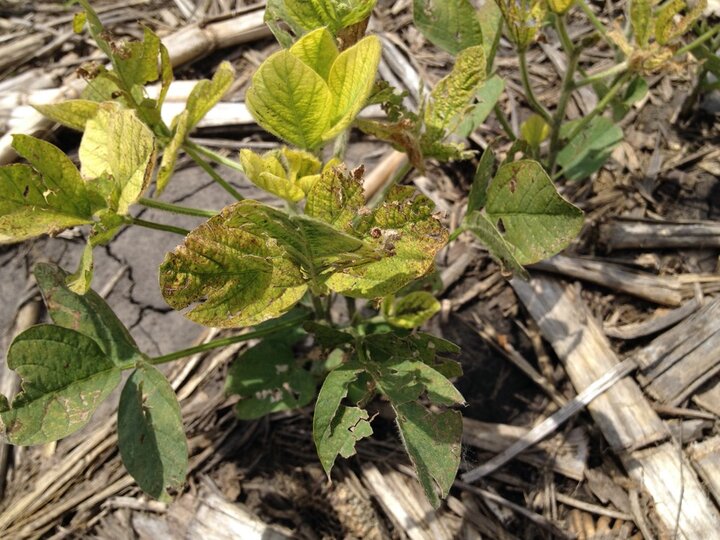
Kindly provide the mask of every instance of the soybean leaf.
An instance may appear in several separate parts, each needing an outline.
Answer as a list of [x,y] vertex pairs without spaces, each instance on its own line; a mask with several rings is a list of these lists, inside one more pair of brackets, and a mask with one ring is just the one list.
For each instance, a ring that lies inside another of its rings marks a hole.
[[246,351],[235,360],[228,371],[225,387],[226,393],[239,395],[242,399],[236,405],[234,409],[239,418],[247,420],[259,418],[270,413],[294,409],[307,405],[315,395],[315,382],[310,372],[303,368],[296,359],[292,348],[295,343],[304,337],[304,332],[295,329],[281,334],[276,334]]
[[121,215],[127,214],[130,206],[140,198],[147,187],[151,177],[155,159],[155,144],[153,135],[149,128],[139,120],[134,111],[122,108],[116,103],[105,103],[100,105],[97,115],[87,122],[85,132],[79,148],[82,175],[88,184],[104,194],[111,208]]
[[520,132],[521,138],[529,144],[531,148],[537,150],[542,142],[550,136],[551,128],[541,116],[537,114],[533,114],[520,126]]
[[425,114],[425,124],[450,132],[454,131],[474,99],[479,86],[485,79],[486,61],[482,46],[472,46],[461,51],[458,55],[452,71],[447,76],[440,80],[430,94],[430,102],[426,105]]
[[350,333],[338,330],[330,326],[314,321],[308,321],[303,324],[303,328],[309,333],[313,334],[320,345],[327,349],[333,349],[353,342],[354,338]]
[[481,157],[476,170],[468,198],[467,216],[471,215],[474,211],[482,209],[485,205],[487,196],[487,189],[494,172],[496,162],[493,147],[492,144],[486,148]]
[[347,397],[350,384],[356,380],[363,370],[358,364],[348,363],[335,369],[327,376],[319,393],[313,417],[313,437],[322,466],[329,477],[337,456],[350,457],[355,453],[355,445],[357,441],[372,434],[368,412],[358,407],[343,405],[343,400]]
[[69,128],[80,131],[84,131],[86,123],[97,114],[99,107],[98,102],[82,99],[75,99],[53,104],[33,105],[33,107],[46,117]]
[[333,99],[328,131],[323,134],[323,140],[328,141],[347,129],[363,107],[372,90],[380,59],[381,47],[379,39],[372,35],[366,37],[353,46],[340,53],[332,66],[327,81],[328,87]]
[[107,356],[119,365],[137,361],[143,357],[133,339],[125,327],[104,300],[92,290],[83,295],[74,293],[67,285],[68,274],[58,266],[48,263],[37,263],[33,271],[50,316],[55,324],[78,332],[93,339]]
[[341,2],[334,0],[270,0],[268,4],[265,19],[280,43],[287,48],[292,39],[282,28],[278,23],[283,20],[297,36],[320,27],[327,26],[334,35],[342,29],[357,23],[367,18],[370,14],[377,0],[353,0]]
[[155,498],[164,501],[171,500],[166,488],[180,488],[184,483],[188,468],[188,453],[180,407],[173,388],[162,373],[152,365],[144,364],[139,365],[127,381],[122,391],[118,408],[118,444],[121,456],[126,469],[144,491]]
[[357,169],[351,173],[342,168],[326,169],[308,194],[305,210],[306,215],[323,221],[340,230],[350,231],[359,211],[363,207],[365,202],[363,188],[360,179],[362,175],[362,169]]
[[[623,133],[621,128],[605,117],[596,117],[558,153],[557,162],[562,168],[563,175],[570,180],[578,181],[586,178],[600,169],[609,158],[613,150],[623,141]],[[576,124],[577,120],[569,122],[562,126],[560,133],[561,137],[567,137]]]
[[524,279],[529,279],[529,274],[521,264],[515,257],[514,250],[512,246],[506,241],[501,233],[493,223],[488,218],[484,213],[476,211],[466,217],[466,225],[468,229],[474,233],[485,246],[493,257],[499,262],[504,271],[512,272],[518,275]]
[[326,82],[310,67],[297,58],[290,51],[281,51],[272,55],[264,62],[253,76],[252,83],[246,94],[246,103],[250,112],[262,127],[271,133],[301,148],[313,150],[322,144],[324,133],[328,124],[333,99]]
[[648,45],[652,30],[652,3],[648,0],[631,0],[630,5],[630,18],[636,43],[642,48]]
[[122,42],[116,46],[116,50],[112,57],[114,66],[117,73],[129,91],[135,86],[143,86],[147,83],[156,81],[159,77],[158,69],[159,61],[160,39],[153,31],[145,27],[142,41],[136,41]]
[[313,68],[324,80],[328,80],[332,66],[339,54],[335,41],[332,35],[326,27],[322,27],[309,33],[290,48],[290,52],[297,58],[307,65]]
[[559,195],[551,180],[540,164],[531,160],[521,160],[501,166],[495,178],[489,187],[486,208],[487,217],[493,224],[501,222],[504,229],[503,238],[511,246],[514,257],[521,264],[531,264],[555,254],[564,248],[580,231],[583,221],[583,212],[568,202]]
[[[484,83],[477,91],[475,95],[477,102],[473,108],[464,116],[455,132],[459,137],[466,138],[480,126],[487,118],[492,111],[504,90],[505,83],[503,79],[497,75],[494,75],[488,79]],[[489,2],[492,0],[485,0]]]
[[230,62],[224,61],[220,65],[211,80],[202,80],[195,85],[188,98],[186,109],[188,111],[187,128],[188,132],[192,131],[200,121],[220,100],[230,87],[235,77],[235,72]]
[[87,424],[96,408],[110,393],[120,381],[121,371],[105,354],[94,340],[76,331],[52,325],[38,325],[30,328],[16,337],[8,352],[8,367],[18,373],[22,379],[22,392],[16,396],[10,408],[5,397],[0,396],[0,418],[5,436],[10,443],[20,445],[42,444],[60,439],[78,430]]
[[439,302],[432,294],[422,291],[416,291],[397,299],[393,298],[386,299],[383,305],[384,316],[388,322],[394,326],[401,328],[410,329],[420,326],[434,315],[439,312],[441,307]]
[[102,204],[102,200],[86,187],[73,163],[57,148],[51,144],[26,135],[15,135],[13,141],[13,148],[34,165],[17,164],[0,167],[0,243],[19,241],[44,234],[56,234],[67,228],[92,222],[92,215]]
[[445,498],[448,494],[458,470],[461,456],[462,416],[458,411],[448,410],[438,413],[434,413],[418,403],[410,402],[395,407],[398,425],[403,443],[417,472],[418,478],[430,503],[437,509],[440,505],[440,498]]
[[321,162],[310,153],[284,147],[278,150],[273,150],[261,156],[248,149],[240,150],[240,161],[247,177],[257,186],[287,201],[298,202],[305,197],[306,191],[314,182],[317,178],[321,168]]
[[78,268],[74,273],[69,276],[67,281],[69,290],[81,295],[86,293],[90,288],[92,280],[94,267],[93,250],[93,245],[88,241],[85,246],[82,253]]
[[495,0],[483,0],[478,7],[477,12],[477,17],[480,22],[484,52],[487,60],[487,70],[489,73],[492,69],[497,47],[498,47],[500,40],[503,21],[502,13],[499,8]]
[[189,111],[185,110],[176,118],[174,128],[173,135],[169,142],[165,147],[158,171],[156,181],[156,194],[158,195],[163,192],[173,175],[179,151],[187,136],[189,127],[188,122]]
[[414,0],[413,7],[414,23],[427,39],[439,47],[454,55],[466,48],[483,44],[482,26],[476,11],[469,0]]

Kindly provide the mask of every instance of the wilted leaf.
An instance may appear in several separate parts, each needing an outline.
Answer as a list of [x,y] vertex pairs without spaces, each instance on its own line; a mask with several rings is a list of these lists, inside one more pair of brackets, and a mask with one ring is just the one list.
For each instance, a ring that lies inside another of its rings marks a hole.
[[338,455],[349,457],[355,453],[355,445],[357,441],[372,434],[368,412],[358,407],[349,406],[341,404],[347,395],[350,384],[355,381],[363,370],[358,364],[347,364],[334,370],[327,376],[319,393],[313,418],[313,437],[321,463],[328,477]]
[[520,264],[531,264],[555,254],[568,245],[580,231],[583,221],[583,212],[568,202],[559,195],[550,178],[539,163],[529,160],[521,160],[501,166],[495,178],[489,186],[485,211],[492,224],[502,222],[503,238],[511,247],[515,258]]
[[315,381],[310,372],[302,367],[296,359],[292,348],[295,343],[304,337],[304,333],[295,329],[283,334],[276,334],[244,352],[232,363],[228,371],[225,387],[225,393],[239,395],[241,399],[235,406],[235,411],[239,418],[246,420],[255,419],[274,412],[295,409],[307,405],[315,395]]
[[52,325],[38,325],[30,328],[16,337],[8,352],[8,367],[18,373],[22,380],[22,392],[15,397],[11,408],[7,408],[7,400],[0,404],[0,417],[7,440],[13,444],[22,445],[42,444],[60,439],[78,430],[86,425],[97,407],[110,393],[120,381],[120,371],[91,338],[72,330]]
[[33,105],[33,107],[46,117],[69,128],[80,131],[84,131],[87,121],[94,117],[97,113],[99,109],[99,103],[93,101],[81,99],[75,99],[53,104]]
[[[584,179],[600,169],[610,157],[613,151],[623,140],[623,133],[621,128],[605,117],[596,117],[558,153],[557,162],[562,168],[562,173],[567,179],[576,181]],[[572,121],[562,126],[560,136],[567,137],[578,121]]]
[[475,9],[469,0],[414,0],[413,7],[414,23],[427,39],[439,47],[454,55],[469,47],[483,44],[482,26]]
[[127,330],[104,300],[92,290],[83,295],[74,293],[67,285],[68,274],[58,266],[47,263],[37,263],[33,271],[50,316],[55,324],[78,332],[93,339],[107,355],[118,365],[128,364],[143,358],[137,346]]
[[180,407],[173,388],[162,373],[152,365],[141,363],[126,382],[121,395],[118,410],[118,444],[123,463],[130,474],[144,491],[156,499],[166,501],[170,498],[165,488],[179,488],[184,484],[188,468],[188,453]]
[[228,90],[234,80],[235,72],[230,62],[224,61],[220,65],[211,80],[202,80],[195,85],[188,98],[186,108],[188,112],[187,127],[188,132],[192,131],[200,121],[220,100]]
[[422,291],[416,291],[399,298],[391,298],[387,299],[383,306],[384,315],[387,321],[394,326],[407,329],[415,328],[420,326],[434,315],[439,312],[441,307],[439,302],[432,294]]
[[134,111],[122,108],[114,103],[101,104],[97,115],[87,122],[85,132],[79,148],[82,175],[88,184],[104,194],[110,205],[118,214],[124,215],[128,213],[129,207],[141,197],[149,183],[154,165],[155,145],[153,134],[137,117]]
[[[503,79],[497,75],[494,75],[488,79],[484,83],[477,91],[475,95],[477,102],[474,106],[461,120],[460,124],[456,130],[457,135],[463,138],[467,137],[484,122],[492,111],[504,90],[505,84]],[[485,0],[489,2],[492,0]]]

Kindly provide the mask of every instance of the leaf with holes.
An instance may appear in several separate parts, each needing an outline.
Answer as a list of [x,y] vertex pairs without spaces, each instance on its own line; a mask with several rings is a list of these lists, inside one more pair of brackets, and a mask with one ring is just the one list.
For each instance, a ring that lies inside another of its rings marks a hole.
[[60,439],[84,427],[98,406],[120,382],[121,371],[93,339],[73,330],[51,325],[38,325],[30,328],[15,338],[8,352],[7,365],[22,378],[22,392],[16,396],[10,406],[4,397],[0,395],[0,423],[5,437],[10,443],[20,445],[42,444]]
[[139,365],[126,382],[121,394],[118,410],[118,444],[121,456],[126,469],[144,491],[153,497],[166,502],[170,500],[167,488],[180,488],[184,483],[188,468],[188,452],[179,403],[172,387],[163,374],[154,366],[144,363]]

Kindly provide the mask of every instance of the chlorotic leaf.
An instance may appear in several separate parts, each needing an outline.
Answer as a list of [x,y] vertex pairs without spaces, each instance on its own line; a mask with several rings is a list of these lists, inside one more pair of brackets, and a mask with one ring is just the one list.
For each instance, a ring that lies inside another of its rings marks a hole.
[[315,381],[310,372],[302,367],[295,358],[292,346],[306,334],[294,329],[283,334],[276,334],[244,352],[231,365],[228,371],[225,388],[226,393],[239,395],[242,399],[235,405],[235,411],[239,418],[246,420],[255,419],[274,412],[295,409],[307,405],[315,395]]
[[483,44],[483,37],[481,24],[475,9],[469,0],[414,0],[413,11],[415,24],[427,39],[439,47],[454,55],[469,47]]
[[235,77],[235,72],[231,64],[225,61],[221,63],[211,80],[202,80],[195,85],[188,98],[186,109],[188,111],[187,128],[188,132],[192,131],[200,121],[220,100],[230,87]]
[[338,455],[349,457],[355,453],[355,445],[357,441],[372,434],[368,412],[358,407],[343,405],[343,400],[347,397],[350,384],[355,381],[363,370],[357,364],[346,364],[335,369],[327,376],[319,393],[313,417],[313,437],[321,463],[328,477]]
[[[570,180],[576,181],[583,180],[600,169],[610,157],[613,151],[623,141],[623,133],[621,128],[605,117],[596,117],[582,130],[558,153],[557,162],[562,168],[563,176]],[[567,137],[578,121],[572,121],[562,126],[560,133],[560,137]]]
[[94,117],[97,113],[99,109],[99,103],[93,101],[82,99],[75,99],[53,104],[33,105],[33,107],[46,117],[69,128],[79,131],[84,131],[87,121]]
[[123,463],[130,474],[144,491],[157,499],[166,501],[170,499],[166,488],[179,488],[184,484],[188,469],[188,449],[182,421],[181,411],[174,390],[163,374],[154,366],[144,363],[139,365],[127,381],[122,391],[118,408],[118,444]]
[[155,159],[155,144],[152,132],[137,117],[134,111],[122,108],[114,103],[101,104],[97,115],[86,123],[86,129],[79,148],[82,176],[90,186],[94,186],[105,194],[114,210],[121,215],[127,214],[130,206],[140,198],[147,187],[151,177]]
[[446,498],[457,474],[461,457],[462,419],[460,412],[448,410],[435,414],[419,403],[409,402],[394,407],[397,417],[397,422],[403,443],[413,463],[419,480],[430,503],[437,509],[440,504],[440,498]]
[[504,90],[505,84],[504,80],[497,75],[493,75],[483,83],[477,91],[475,95],[476,102],[472,109],[462,118],[458,127],[455,132],[459,137],[466,138],[485,122],[488,117],[497,103]]
[[407,329],[412,329],[420,326],[441,310],[440,302],[431,294],[423,291],[415,291],[397,299],[393,299],[387,302],[387,306],[384,310],[384,314],[387,321],[394,326]]
[[334,167],[325,170],[308,194],[305,210],[306,215],[323,221],[340,230],[351,231],[353,221],[357,218],[359,210],[364,207],[365,201],[362,183],[360,179],[362,175],[362,169],[358,169],[352,172],[347,171],[344,167]]
[[521,138],[529,144],[531,148],[537,149],[543,141],[550,136],[551,128],[541,116],[537,114],[533,114],[521,125],[520,130]]
[[251,86],[246,93],[246,103],[252,115],[264,129],[296,146],[304,149],[313,150],[322,144],[324,133],[328,125],[333,99],[326,82],[314,70],[288,51],[281,51],[272,55],[262,64],[253,77]]
[[285,200],[292,202],[298,202],[305,197],[305,183],[310,177],[314,177],[320,172],[321,164],[319,160],[310,153],[284,147],[278,150],[273,150],[261,156],[248,149],[240,150],[240,161],[247,176],[255,185]]
[[489,187],[485,211],[491,223],[501,222],[504,240],[512,247],[514,258],[521,264],[531,264],[555,254],[568,245],[579,232],[583,222],[583,212],[559,196],[551,180],[540,164],[531,160],[522,160],[502,165]]
[[121,371],[103,352],[94,340],[73,330],[51,325],[38,325],[30,328],[16,337],[8,352],[8,367],[18,373],[22,379],[22,392],[13,399],[11,408],[0,411],[0,417],[7,440],[13,444],[22,445],[42,444],[60,439],[84,427],[89,421],[96,408],[120,382]]
[[145,27],[142,41],[135,41],[121,42],[115,46],[115,51],[112,57],[114,66],[120,78],[130,91],[135,86],[143,86],[147,83],[156,81],[159,77],[158,66],[160,39],[153,31]]
[[557,14],[562,14],[566,12],[573,4],[574,0],[548,0],[548,5],[553,12]]
[[93,250],[93,245],[88,241],[85,246],[77,270],[69,276],[67,281],[68,289],[77,294],[83,295],[89,291],[92,280],[94,267]]
[[332,35],[326,27],[322,27],[307,34],[300,39],[290,48],[290,52],[297,58],[307,65],[314,69],[315,72],[327,81],[333,64],[337,58],[339,54],[335,41]]
[[118,365],[123,365],[140,360],[143,356],[139,351],[135,342],[125,327],[104,300],[92,290],[83,295],[74,292],[67,286],[68,274],[58,266],[47,263],[37,263],[33,270],[36,281],[42,294],[50,316],[56,325],[73,330],[91,338],[98,344],[104,353]]
[[335,137],[348,128],[363,107],[372,90],[380,60],[381,52],[381,45],[378,37],[370,35],[366,37],[356,44],[342,52],[334,62],[330,71],[327,84],[332,98],[331,114],[329,120],[329,130],[323,133],[323,140],[327,141]]
[[458,55],[452,71],[444,78],[439,81],[431,93],[430,100],[425,109],[425,124],[450,132],[454,130],[462,119],[462,117],[473,101],[476,93],[485,78],[486,62],[482,46],[472,46],[461,51]]
[[173,175],[179,151],[187,136],[188,132],[188,118],[189,112],[185,109],[177,118],[175,122],[173,135],[171,139],[164,149],[156,179],[156,194],[158,195],[163,192]]

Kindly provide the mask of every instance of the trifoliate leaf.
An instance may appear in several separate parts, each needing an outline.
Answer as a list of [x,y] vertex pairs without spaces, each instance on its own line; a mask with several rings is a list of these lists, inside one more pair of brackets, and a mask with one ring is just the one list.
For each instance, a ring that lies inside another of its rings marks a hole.
[[80,131],[84,131],[87,121],[94,117],[97,113],[99,109],[99,103],[93,101],[82,99],[75,99],[53,104],[33,105],[33,107],[46,117],[69,128]]
[[130,474],[144,491],[153,497],[165,501],[170,501],[166,488],[179,488],[184,484],[188,469],[188,452],[179,403],[172,387],[163,374],[154,365],[140,364],[127,381],[122,391],[118,408],[118,444],[123,463]]
[[292,346],[305,336],[304,332],[295,329],[281,334],[276,334],[244,352],[232,363],[228,371],[225,387],[225,393],[239,395],[242,399],[235,405],[235,411],[239,418],[247,420],[259,418],[270,413],[294,409],[307,405],[315,395],[315,381],[309,371],[303,368],[295,357]]
[[119,214],[124,215],[128,213],[129,207],[141,197],[149,183],[154,165],[155,145],[153,134],[137,117],[134,111],[122,108],[116,103],[103,103],[95,117],[87,122],[85,132],[79,148],[82,175],[88,184],[105,194],[110,206]]
[[439,47],[454,55],[469,47],[483,44],[483,37],[481,25],[475,9],[469,0],[414,0],[413,7],[414,23],[427,39]]
[[[623,141],[623,133],[621,128],[605,117],[595,117],[558,153],[557,162],[562,168],[563,176],[570,180],[578,181],[586,178],[600,169],[610,157],[613,151]],[[578,120],[569,122],[562,126],[560,133],[560,137],[566,137],[571,133]]]
[[97,407],[120,382],[121,371],[103,352],[94,340],[73,330],[51,325],[38,325],[30,328],[16,337],[8,352],[8,367],[18,373],[22,380],[22,392],[15,397],[10,408],[0,411],[0,418],[5,436],[10,443],[20,445],[42,444],[60,439],[78,430],[86,425]]
[[187,128],[188,132],[192,131],[200,121],[220,100],[229,89],[235,77],[235,71],[230,63],[226,61],[221,63],[211,80],[202,80],[196,84],[187,100],[186,110],[188,111]]
[[383,305],[383,313],[387,321],[394,326],[401,328],[410,329],[419,327],[442,309],[440,303],[432,294],[422,291],[417,291],[408,294],[400,298],[387,298]]
[[487,217],[493,224],[501,222],[504,230],[503,237],[506,242],[511,245],[514,257],[521,264],[531,264],[557,253],[569,244],[579,234],[583,221],[583,212],[559,195],[551,180],[540,164],[531,160],[521,160],[501,166],[495,178],[489,186],[486,208]]

